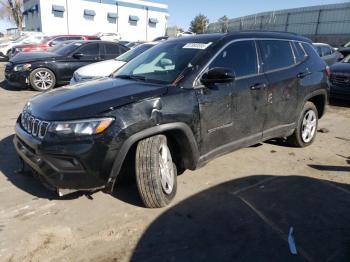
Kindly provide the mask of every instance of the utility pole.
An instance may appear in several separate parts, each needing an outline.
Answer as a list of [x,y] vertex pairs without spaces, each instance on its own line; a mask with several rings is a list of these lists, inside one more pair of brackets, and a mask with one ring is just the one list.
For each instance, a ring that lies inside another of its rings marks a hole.
[[69,29],[69,11],[68,4],[68,0],[66,0],[66,14],[67,28],[67,34],[70,34]]

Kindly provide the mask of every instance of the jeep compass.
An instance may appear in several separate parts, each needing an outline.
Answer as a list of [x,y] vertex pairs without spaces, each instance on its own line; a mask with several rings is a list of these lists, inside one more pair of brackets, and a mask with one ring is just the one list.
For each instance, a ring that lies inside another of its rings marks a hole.
[[326,66],[314,49],[310,40],[294,34],[270,32],[241,32],[237,33],[202,35],[170,40],[155,46],[128,63],[112,76],[55,90],[33,97],[25,106],[17,121],[14,144],[21,159],[31,167],[44,183],[62,195],[70,191],[103,189],[111,193],[121,173],[135,174],[138,191],[146,207],[156,208],[166,206],[175,196],[177,188],[177,175],[187,169],[194,170],[205,165],[208,161],[237,149],[250,146],[273,138],[285,138],[295,147],[306,147],[313,143],[317,133],[318,119],[324,115],[329,93]]

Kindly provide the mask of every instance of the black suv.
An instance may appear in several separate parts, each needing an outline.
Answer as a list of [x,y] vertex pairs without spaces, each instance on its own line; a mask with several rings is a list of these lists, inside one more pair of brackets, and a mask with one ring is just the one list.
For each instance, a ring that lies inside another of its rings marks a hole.
[[140,196],[147,207],[164,207],[174,198],[177,188],[176,175],[187,169],[195,170],[214,158],[240,148],[249,146],[269,139],[287,137],[291,144],[298,147],[308,146],[314,141],[319,118],[323,116],[328,99],[329,89],[325,64],[317,54],[309,39],[294,34],[267,32],[242,32],[231,34],[216,34],[195,36],[166,41],[147,51],[121,68],[114,76],[52,91],[32,98],[25,107],[17,122],[14,144],[20,157],[34,170],[45,183],[62,194],[75,190],[94,190],[103,188],[107,191],[112,191],[120,174],[125,170],[134,171]]

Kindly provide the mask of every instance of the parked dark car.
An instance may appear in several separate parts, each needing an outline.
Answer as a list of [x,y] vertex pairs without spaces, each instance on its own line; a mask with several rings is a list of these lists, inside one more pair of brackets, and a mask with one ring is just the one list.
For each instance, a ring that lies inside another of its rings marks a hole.
[[218,34],[191,36],[165,41],[142,54],[117,71],[113,77],[100,79],[55,90],[32,98],[27,104],[17,121],[14,144],[19,155],[39,176],[47,184],[62,195],[73,190],[95,190],[101,188],[112,193],[119,174],[135,173],[139,193],[145,205],[153,208],[165,206],[174,198],[177,188],[177,175],[187,169],[194,170],[205,165],[208,161],[237,149],[256,144],[269,139],[286,137],[292,146],[303,147],[312,145],[317,133],[318,119],[324,115],[329,91],[326,65],[317,54],[309,39],[294,34],[269,32],[241,32],[230,34]]
[[344,58],[344,56],[339,52],[329,45],[324,43],[313,43],[313,44],[317,51],[320,57],[330,66]]
[[6,65],[5,72],[6,79],[10,85],[21,86],[29,86],[38,91],[48,91],[57,85],[68,84],[75,70],[88,64],[110,59],[114,58],[127,51],[127,48],[117,43],[104,41],[78,41],[63,46],[51,52],[43,52],[21,53],[16,56]]
[[330,69],[331,72],[330,77],[330,84],[331,82],[330,91],[331,97],[338,98],[346,100],[350,100],[350,53],[348,56],[344,58],[341,62],[334,64]]
[[345,44],[344,45],[338,48],[338,51],[343,54],[344,57],[350,54],[350,42],[349,42]]

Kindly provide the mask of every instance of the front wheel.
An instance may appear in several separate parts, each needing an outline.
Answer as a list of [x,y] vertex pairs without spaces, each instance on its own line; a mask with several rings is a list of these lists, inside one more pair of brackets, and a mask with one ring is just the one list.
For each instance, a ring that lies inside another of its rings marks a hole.
[[39,68],[32,71],[29,78],[32,88],[38,91],[43,92],[51,90],[56,84],[56,78],[53,72],[50,70],[46,68]]
[[300,115],[297,124],[297,126],[293,134],[287,139],[289,143],[293,146],[298,147],[305,147],[311,145],[314,141],[316,137],[318,125],[318,112],[316,106],[311,102],[306,102]]
[[136,171],[136,180],[139,193],[146,207],[151,208],[159,208],[168,205],[175,196],[177,188],[177,170],[175,164],[173,163],[171,153],[167,143],[167,138],[163,135],[158,135],[142,140],[138,143],[136,151],[136,159],[135,163]]

